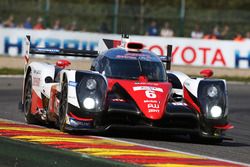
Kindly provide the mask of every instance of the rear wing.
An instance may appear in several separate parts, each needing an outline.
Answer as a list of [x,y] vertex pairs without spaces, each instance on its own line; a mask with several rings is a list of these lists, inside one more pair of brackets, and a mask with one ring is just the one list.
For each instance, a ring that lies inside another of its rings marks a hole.
[[[83,50],[67,49],[49,48],[31,48],[30,45],[31,47],[30,43],[31,39],[29,35],[27,35],[26,38],[26,52],[24,58],[25,56],[25,65],[28,64],[29,60],[29,54],[38,54],[51,55],[66,56],[79,57],[92,58],[96,58],[98,55],[98,51]],[[166,63],[166,70],[170,70],[171,68],[172,47],[172,46],[173,45],[167,45],[167,55],[165,56],[160,55],[159,58],[160,58],[162,62]],[[120,40],[111,40],[103,39],[103,41],[107,48],[108,49],[115,47],[120,46],[124,40],[118,41]],[[128,37],[129,36],[125,36],[127,40]]]
[[29,60],[29,55],[32,54],[39,54],[60,56],[64,56],[81,57],[96,58],[98,56],[98,52],[97,51],[83,50],[67,49],[49,48],[31,48],[30,45],[31,47],[30,43],[31,39],[29,35],[27,35],[26,38],[26,48],[25,59],[25,63],[28,64]]

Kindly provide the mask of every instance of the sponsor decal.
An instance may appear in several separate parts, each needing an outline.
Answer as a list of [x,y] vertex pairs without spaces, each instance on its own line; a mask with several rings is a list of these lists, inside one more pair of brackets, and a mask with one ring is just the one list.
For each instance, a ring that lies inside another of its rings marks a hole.
[[158,86],[159,84],[158,83],[154,83],[142,82],[135,82],[136,85],[145,85],[154,86]]
[[159,104],[155,104],[149,103],[148,106],[148,108],[152,108],[155,109],[160,108]]
[[59,49],[55,49],[41,48],[37,48],[36,51],[39,52],[47,52],[54,53],[58,53],[61,51]]
[[171,104],[175,105],[186,106],[189,106],[185,103],[181,102],[174,102]]
[[41,75],[41,70],[34,70],[33,73],[37,75]]
[[92,121],[79,121],[72,118],[69,118],[70,125],[75,127],[82,128],[88,128],[92,127]]
[[160,101],[154,100],[144,100],[144,103],[160,103]]
[[116,58],[125,59],[137,59],[137,57],[140,57],[141,60],[145,60],[147,61],[154,60],[149,56],[151,55],[145,54],[141,54],[143,53],[138,54],[134,53],[133,54],[131,53],[127,53],[129,54],[121,55],[117,55]]
[[34,77],[33,78],[33,86],[40,86],[40,78]]
[[[225,57],[221,49],[219,48],[214,48],[214,50],[208,47],[197,47],[199,48],[192,46],[186,46],[182,47],[178,46],[173,49],[172,58],[174,62],[175,60],[176,55],[180,56],[181,60],[186,64],[193,64],[198,61],[198,57],[202,59],[199,59],[201,65],[206,65],[211,64],[209,65],[214,65],[217,63],[223,66],[225,66],[227,65],[225,59]],[[210,59],[208,62],[208,57],[210,57]]]
[[134,89],[132,90],[136,91],[143,90],[150,91],[154,91],[163,92],[163,89],[161,88],[149,86],[137,86],[132,88]]
[[117,99],[119,98],[115,99],[112,99],[113,102],[127,102],[123,99]]
[[161,111],[157,109],[156,109],[149,109],[148,112],[151,113],[157,113]]
[[236,50],[235,53],[235,66],[236,68],[240,68],[241,67],[241,63],[244,64],[242,63],[246,63],[248,68],[250,68],[250,50],[247,55],[242,55],[239,50]]
[[74,87],[78,86],[77,85],[77,82],[71,81],[69,81],[68,85]]
[[[41,33],[41,35],[32,36],[32,40],[30,44],[31,48],[37,48],[38,53],[39,52],[48,52],[55,53],[59,52],[59,48],[70,49],[75,49],[92,50],[96,50],[96,49],[98,45],[98,41],[92,40],[83,40],[78,37],[77,37],[70,39],[63,35],[59,38],[57,37],[49,38],[45,38],[43,37],[44,33]],[[25,43],[24,38],[21,36],[17,36],[20,34],[13,33],[14,36],[10,35],[11,36],[3,34],[3,48],[4,54],[17,55],[15,54],[21,55],[25,53],[24,47]],[[48,49],[38,48],[36,47],[54,48],[56,49]],[[28,32],[21,32],[24,34],[23,36]],[[52,31],[47,31],[47,33],[52,33]]]
[[[173,43],[172,59],[172,63],[176,65],[186,65],[216,67],[237,68],[250,68],[250,59],[249,42],[247,41],[242,42],[226,41],[197,40],[186,38],[174,38],[168,39],[160,37],[132,36],[133,41],[143,42],[144,48],[156,53],[158,55],[167,55],[166,43]],[[25,55],[25,35],[30,34],[32,39],[30,43],[31,48],[37,48],[41,47],[50,48],[46,50],[38,49],[42,52],[47,51],[45,52],[57,53],[59,48],[69,49],[92,50],[97,50],[98,46],[98,39],[102,39],[103,37],[112,39],[116,38],[120,38],[120,35],[110,35],[99,33],[93,33],[85,32],[79,33],[64,31],[63,32],[50,30],[45,30],[39,33],[35,30],[31,30],[13,29],[5,28],[0,30],[1,37],[0,38],[1,43],[0,48],[0,54],[16,56]],[[115,47],[120,45],[120,41],[115,40],[112,46]],[[34,54],[30,57],[40,57],[41,55]],[[126,56],[131,58],[137,54],[132,55]],[[143,56],[142,58],[148,58]],[[55,48],[57,49],[50,49]]]

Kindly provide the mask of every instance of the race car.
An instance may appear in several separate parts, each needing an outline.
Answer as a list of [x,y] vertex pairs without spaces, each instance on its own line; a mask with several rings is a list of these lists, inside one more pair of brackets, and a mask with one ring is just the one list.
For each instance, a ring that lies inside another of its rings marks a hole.
[[[192,137],[209,139],[211,141],[222,142],[224,138],[224,131],[234,127],[227,121],[228,113],[228,98],[226,81],[221,79],[211,79],[213,72],[209,69],[201,71],[202,77],[192,78],[181,72],[171,71],[171,60],[172,46],[168,45],[167,56],[160,56],[144,48],[144,44],[137,42],[129,42],[129,35],[123,35],[121,40],[109,40],[105,39],[101,40],[106,48],[104,51],[97,51],[77,50],[50,48],[30,48],[30,38],[28,35],[26,41],[27,49],[25,57],[26,63],[23,85],[22,106],[27,123],[31,124],[44,123],[53,123],[62,131],[76,131],[80,130],[95,131],[104,131],[113,127],[124,128],[152,129],[162,131],[173,131],[182,134],[188,134]],[[33,62],[29,63],[29,54],[38,54],[83,57],[94,58],[90,70],[78,70],[70,69],[70,61],[64,59],[58,61],[54,64],[39,62]]]

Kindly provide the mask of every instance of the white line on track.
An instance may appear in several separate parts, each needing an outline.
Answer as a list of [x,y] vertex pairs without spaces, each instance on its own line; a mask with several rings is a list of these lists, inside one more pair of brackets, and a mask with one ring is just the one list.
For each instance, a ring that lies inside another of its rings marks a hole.
[[23,78],[23,75],[0,75],[0,78]]
[[[106,137],[96,136],[92,136],[94,137],[102,139],[106,139],[119,142],[125,142],[125,143],[137,145],[149,148],[157,149],[165,151],[169,151],[178,153],[185,154],[193,156],[197,156],[203,158],[207,158],[207,159],[220,161],[230,163],[237,165],[240,165],[250,167],[250,165],[245,163],[233,161],[225,159],[217,158],[209,156],[196,154],[187,152],[181,151],[170,149],[154,146],[151,146],[138,143],[134,142],[132,142],[116,139]],[[16,121],[0,118],[0,122],[1,120],[4,121],[8,121],[14,123],[24,124],[27,125],[27,124],[22,122]],[[47,127],[36,125],[31,125],[34,126],[41,127],[45,128]]]
[[131,144],[133,144],[149,148],[158,149],[166,151],[169,151],[178,153],[185,154],[193,156],[197,156],[202,158],[206,158],[211,160],[215,160],[224,162],[231,163],[238,165],[243,165],[249,167],[250,167],[250,165],[245,163],[233,161],[225,159],[217,158],[204,155],[201,155],[187,152],[181,151],[165,148],[163,148],[155,146],[151,146],[138,143],[134,142],[125,141],[117,139],[110,138],[106,137],[95,136],[95,137],[100,138],[107,139],[119,142],[123,142]]

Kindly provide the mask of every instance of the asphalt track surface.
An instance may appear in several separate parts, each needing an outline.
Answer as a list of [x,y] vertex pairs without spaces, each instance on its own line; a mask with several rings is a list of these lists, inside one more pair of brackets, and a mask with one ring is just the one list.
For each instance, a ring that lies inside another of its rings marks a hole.
[[[225,141],[221,144],[217,145],[212,145],[201,143],[195,143],[191,141],[187,136],[176,136],[164,134],[165,135],[145,132],[136,133],[129,131],[115,131],[105,134],[101,134],[107,137],[142,144],[150,146],[169,149],[192,153],[227,160],[250,164],[250,85],[241,83],[228,83],[229,97],[229,120],[235,127],[235,128],[227,132],[227,137],[233,138],[233,141]],[[21,99],[22,83],[22,79],[13,77],[0,77],[0,118],[2,118],[25,123],[23,113],[18,111],[18,103]]]

